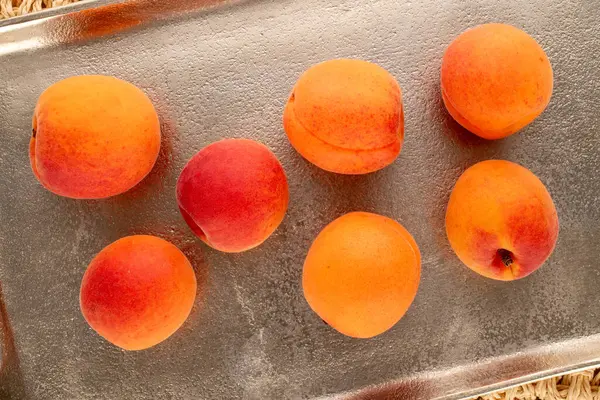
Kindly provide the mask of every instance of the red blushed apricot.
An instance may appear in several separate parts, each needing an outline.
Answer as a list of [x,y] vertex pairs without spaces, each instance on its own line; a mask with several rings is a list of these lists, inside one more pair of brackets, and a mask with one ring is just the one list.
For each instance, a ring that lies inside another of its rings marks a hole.
[[200,150],[186,165],[180,175],[177,184],[177,199],[180,210],[186,222],[198,237],[211,247],[224,252],[241,252],[257,246],[267,239],[276,229],[282,221],[286,212],[289,199],[287,180],[283,168],[273,153],[265,146],[252,140],[242,139],[229,139],[216,142]]
[[148,348],[162,342],[175,332],[186,320],[194,303],[197,285],[195,275],[191,265],[183,253],[174,245],[158,237],[138,235],[122,238],[104,248],[90,263],[83,277],[80,293],[80,306],[84,317],[90,326],[101,336],[113,344],[127,350],[139,350]]
[[385,332],[398,322],[408,309],[416,295],[419,283],[421,259],[419,249],[413,238],[405,228],[394,220],[379,215],[363,212],[353,212],[334,220],[321,231],[311,246],[304,264],[302,282],[305,298],[310,306],[325,322],[338,331],[349,336],[359,338],[369,338]]
[[328,171],[345,174],[363,174],[378,170],[392,163],[400,152],[404,136],[404,119],[400,86],[395,79],[383,67],[362,60],[337,59],[324,62],[308,69],[298,80],[286,105],[283,118],[284,128],[292,146],[305,158],[319,167]]
[[443,57],[441,71],[441,87],[444,104],[454,119],[468,130],[483,138],[490,139],[499,139],[513,134],[529,124],[543,112],[550,100],[553,88],[553,74],[550,62],[544,51],[534,39],[520,29],[505,24],[485,24],[466,31],[453,41],[447,49]]
[[530,274],[540,267],[552,253],[558,237],[559,225],[557,213],[553,201],[543,183],[529,170],[512,162],[497,160],[489,160],[474,165],[465,171],[456,184],[451,194],[446,215],[446,230],[451,246],[459,258],[467,267],[484,276],[499,280],[512,280],[522,278]]
[[38,99],[33,118],[33,133],[29,147],[30,162],[34,174],[44,187],[58,195],[81,199],[105,198],[125,192],[137,184],[150,172],[158,156],[160,145],[160,127],[158,117],[150,100],[140,89],[125,81],[110,76],[75,76],[56,83],[46,89]]

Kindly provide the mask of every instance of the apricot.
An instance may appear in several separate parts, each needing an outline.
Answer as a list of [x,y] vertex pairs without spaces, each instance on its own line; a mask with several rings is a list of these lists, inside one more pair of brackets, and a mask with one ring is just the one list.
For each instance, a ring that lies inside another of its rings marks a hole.
[[126,350],[139,350],[151,347],[163,341],[173,334],[186,321],[194,303],[197,285],[195,275],[191,265],[185,256],[177,247],[165,240],[152,236],[137,235],[122,238],[105,247],[90,263],[83,277],[80,292],[80,307],[86,321],[98,334],[113,344]]
[[33,118],[33,132],[29,148],[31,167],[36,177],[45,188],[58,195],[80,199],[92,199],[110,197],[127,191],[141,181],[151,170],[158,156],[160,145],[160,127],[158,117],[150,100],[140,89],[125,81],[109,76],[74,76],[55,83],[45,90],[38,99]]
[[550,62],[544,51],[534,39],[520,29],[505,24],[484,24],[466,31],[453,41],[444,53],[441,70],[441,88],[444,104],[453,118],[466,129],[485,139],[499,139],[513,134],[527,125],[540,115],[549,103],[553,88],[553,74]]
[[324,62],[311,67],[298,80],[285,107],[283,118],[284,128],[291,144],[304,158],[324,170],[344,174],[364,174],[378,170],[392,163],[400,152],[404,136],[404,120],[401,90],[393,76],[380,66],[362,60],[338,59]]
[[256,247],[267,239],[276,229],[283,220],[289,200],[288,185],[284,170],[274,154],[265,146],[252,140],[242,139],[227,139],[210,144],[198,152],[186,165],[180,175],[177,184],[177,199],[180,210],[186,222],[198,237],[208,245],[223,252],[240,252]]
[[398,322],[408,309],[416,295],[419,283],[421,259],[419,249],[414,239],[404,227],[395,221],[380,215],[363,212],[352,212],[333,221],[321,231],[311,246],[304,264],[302,280],[304,295],[311,308],[328,324],[341,333],[355,338],[369,338],[385,332]]
[[532,273],[544,263],[552,252],[556,244],[559,228],[557,213],[552,198],[543,184],[531,171],[515,163],[499,160],[489,160],[473,165],[462,174],[451,193],[446,215],[446,229],[448,238],[452,248],[458,257],[467,267],[488,278],[507,281],[522,278]]

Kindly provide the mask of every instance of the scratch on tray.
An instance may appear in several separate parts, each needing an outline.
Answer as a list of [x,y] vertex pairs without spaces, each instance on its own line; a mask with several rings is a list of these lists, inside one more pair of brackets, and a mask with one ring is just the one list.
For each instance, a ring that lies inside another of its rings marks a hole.
[[234,281],[234,288],[236,295],[236,299],[239,305],[241,306],[242,312],[246,316],[248,321],[251,325],[255,325],[255,319],[254,314],[252,308],[248,304],[241,291],[240,287],[237,283],[237,281]]

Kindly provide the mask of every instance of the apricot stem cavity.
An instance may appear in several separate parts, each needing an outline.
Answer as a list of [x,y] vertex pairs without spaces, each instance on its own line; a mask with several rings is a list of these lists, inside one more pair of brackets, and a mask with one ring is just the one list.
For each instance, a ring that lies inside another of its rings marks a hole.
[[505,249],[499,249],[497,253],[500,259],[505,267],[510,268],[514,261],[513,262],[513,257],[511,252]]
[[542,182],[529,170],[517,164],[503,160],[488,160],[476,164],[467,169],[458,180],[451,193],[446,213],[446,232],[451,246],[458,257],[467,267],[488,278],[507,281],[523,278],[540,268],[553,251],[557,239],[559,228],[557,213],[552,198]]

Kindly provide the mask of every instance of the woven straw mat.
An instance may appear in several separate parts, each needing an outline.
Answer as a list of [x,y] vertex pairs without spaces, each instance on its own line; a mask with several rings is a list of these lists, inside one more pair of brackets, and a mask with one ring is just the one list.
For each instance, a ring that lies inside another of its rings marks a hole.
[[27,14],[39,11],[46,9],[74,3],[81,0],[0,0],[0,20]]

